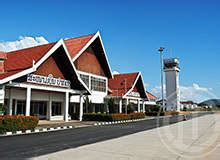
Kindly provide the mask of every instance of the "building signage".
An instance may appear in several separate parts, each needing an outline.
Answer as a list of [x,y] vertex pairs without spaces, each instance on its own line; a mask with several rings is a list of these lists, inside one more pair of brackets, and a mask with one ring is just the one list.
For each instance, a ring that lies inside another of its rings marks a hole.
[[58,78],[54,78],[52,74],[49,74],[46,78],[46,76],[31,74],[28,74],[27,77],[27,82],[39,84],[48,85],[62,87],[70,88],[70,86],[71,82],[68,80],[66,80]]
[[137,97],[140,97],[140,94],[137,92],[131,92],[130,91],[129,96]]

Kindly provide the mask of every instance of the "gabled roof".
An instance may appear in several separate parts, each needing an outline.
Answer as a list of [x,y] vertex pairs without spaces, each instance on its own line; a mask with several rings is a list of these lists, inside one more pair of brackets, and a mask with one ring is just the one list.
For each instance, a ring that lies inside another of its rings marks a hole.
[[114,73],[113,78],[112,78],[108,80],[109,89],[112,91],[111,96],[124,96],[132,87],[133,86],[136,79],[139,73],[128,73],[126,74],[115,74]]
[[19,70],[23,70],[32,67],[33,63],[33,61],[37,62],[55,45],[55,43],[49,43],[51,44],[47,44],[34,47],[23,49],[15,51],[9,52],[5,55],[7,55],[7,58],[4,63],[5,71],[8,72]]
[[94,34],[90,34],[88,35],[75,38],[73,38],[65,40],[64,41],[66,45],[72,59],[74,61],[79,58],[80,55],[89,47],[94,43],[98,43],[101,49],[97,49],[99,50],[102,50],[102,54],[101,52],[100,57],[102,64],[106,66],[106,70],[108,77],[108,78],[112,78],[112,72],[109,63],[104,46],[102,40],[99,30],[98,32]]
[[[33,47],[14,51],[10,52],[7,53],[7,59],[4,64],[4,68],[6,72],[9,72],[14,73],[10,71],[23,70],[29,68],[33,65],[33,60],[35,63],[38,62],[43,56],[43,55],[47,53],[57,42],[53,43],[51,43],[43,45]],[[102,41],[101,37],[99,32],[96,33],[83,36],[75,38],[64,40],[65,45],[72,60],[74,61],[92,44],[95,40],[99,39],[103,52],[102,56],[101,54],[100,56],[102,60],[102,62],[106,67],[108,74],[111,79],[112,75],[111,69],[106,55],[106,54]],[[0,75],[0,80],[2,78],[1,77],[5,77]],[[9,75],[7,74],[3,73],[5,75]],[[0,54],[1,55],[3,55],[4,54]]]
[[156,101],[157,97],[155,96],[151,93],[147,91],[146,90],[146,94],[149,100],[152,101]]
[[[139,72],[135,72],[135,73],[115,74],[114,74],[112,79],[109,79],[108,84],[111,91],[110,96],[120,97],[124,97],[129,93],[132,91],[136,84],[139,79],[140,78],[142,90],[145,92],[145,88],[144,87],[142,78],[140,73]],[[143,94],[143,97],[146,98],[147,98],[146,94]]]
[[90,92],[88,88],[76,72],[76,69],[73,63],[63,40],[62,39],[56,43],[53,43],[25,49],[15,51],[7,53],[7,58],[4,63],[5,67],[5,73],[0,74],[0,84],[3,84],[31,73],[36,71],[38,67],[52,55],[59,48],[63,47],[65,55],[69,60],[71,66],[73,70],[73,72],[76,77],[77,81],[75,81],[76,83],[81,85],[82,83],[83,88],[87,90],[90,94]]
[[65,40],[64,41],[69,52],[72,59],[75,58],[82,48],[90,41],[95,34],[89,34],[91,35],[87,35],[75,38],[72,38]]

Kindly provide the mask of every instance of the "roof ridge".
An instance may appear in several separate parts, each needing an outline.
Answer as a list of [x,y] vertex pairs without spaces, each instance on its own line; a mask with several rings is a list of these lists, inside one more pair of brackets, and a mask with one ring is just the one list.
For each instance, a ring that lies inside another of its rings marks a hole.
[[69,38],[63,40],[65,41],[66,40],[77,39],[90,36],[94,35],[93,36],[97,33],[94,33],[90,34],[89,34],[76,37],[73,37]]
[[130,72],[126,73],[122,73],[114,74],[115,75],[119,75],[132,74],[139,74],[141,72]]
[[23,48],[21,49],[8,52],[4,52],[8,54],[9,54],[17,52],[26,50],[31,49],[38,47],[47,46],[45,45],[50,45],[54,44],[54,45],[58,42],[54,42],[50,43],[44,44],[39,45],[26,48]]
[[[46,44],[42,44],[30,47],[20,49],[12,51],[7,52],[1,51],[0,52],[3,52],[8,54],[9,52],[9,54],[13,52],[20,51],[33,48],[47,45],[51,45],[56,43],[59,41],[53,41],[55,42],[50,42]],[[93,34],[83,35],[78,37],[74,37],[63,40],[66,41],[64,40],[76,39],[81,38],[94,35],[97,33],[91,33]]]

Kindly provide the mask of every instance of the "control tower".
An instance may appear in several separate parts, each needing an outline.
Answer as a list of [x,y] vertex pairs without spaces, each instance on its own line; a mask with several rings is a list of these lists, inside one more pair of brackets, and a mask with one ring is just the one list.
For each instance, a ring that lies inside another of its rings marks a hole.
[[180,73],[179,64],[179,60],[176,58],[173,58],[169,59],[164,59],[164,68],[166,84],[166,101],[167,99],[166,107],[166,111],[180,111],[180,98],[179,81],[179,71]]

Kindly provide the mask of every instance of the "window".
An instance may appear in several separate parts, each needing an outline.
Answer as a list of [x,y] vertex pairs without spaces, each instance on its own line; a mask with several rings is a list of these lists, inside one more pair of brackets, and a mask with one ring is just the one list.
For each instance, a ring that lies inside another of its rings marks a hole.
[[106,79],[102,78],[98,78],[90,75],[80,74],[80,77],[87,86],[88,88],[94,91],[106,92]]
[[17,115],[25,115],[26,106],[26,102],[27,101],[19,100],[17,102]]
[[45,117],[47,112],[47,102],[41,101],[31,101],[30,111],[30,115],[38,116],[40,118]]
[[62,115],[61,114],[62,103],[60,102],[52,102],[52,116]]
[[92,76],[91,79],[91,90],[97,91],[106,92],[106,80],[105,79],[97,78]]
[[89,76],[88,75],[80,74],[80,77],[86,85],[88,88],[89,86]]

